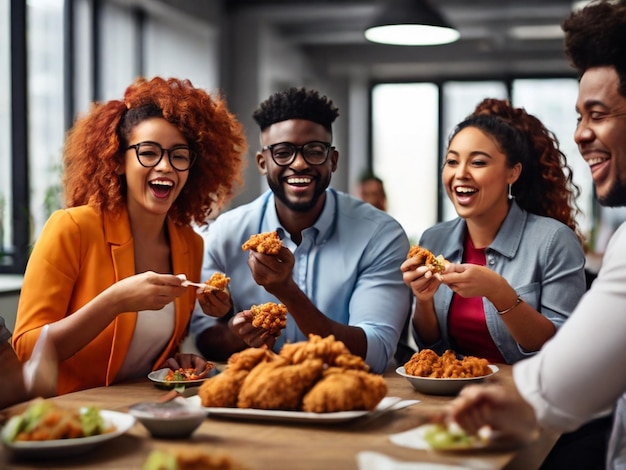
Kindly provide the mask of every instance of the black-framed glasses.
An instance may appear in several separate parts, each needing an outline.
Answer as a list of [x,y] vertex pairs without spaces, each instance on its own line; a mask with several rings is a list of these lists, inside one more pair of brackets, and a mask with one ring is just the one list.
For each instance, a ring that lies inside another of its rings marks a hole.
[[282,142],[262,147],[262,151],[269,150],[275,163],[280,166],[287,166],[293,163],[299,151],[307,163],[311,165],[320,165],[326,162],[329,155],[331,144],[327,142],[315,141],[311,141],[301,146],[297,146],[288,142]]
[[187,171],[192,165],[195,159],[195,155],[188,146],[182,145],[172,147],[168,149],[162,147],[159,143],[147,141],[128,146],[127,150],[134,149],[138,160],[141,165],[148,168],[157,166],[160,163],[166,151],[167,152],[170,165],[177,171]]

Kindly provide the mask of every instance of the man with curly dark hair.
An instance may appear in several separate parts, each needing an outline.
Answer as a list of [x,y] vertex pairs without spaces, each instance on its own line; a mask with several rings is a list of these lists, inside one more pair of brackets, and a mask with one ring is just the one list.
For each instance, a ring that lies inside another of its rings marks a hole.
[[228,110],[224,101],[184,80],[156,78],[149,80],[140,77],[126,89],[123,99],[94,104],[87,114],[79,118],[67,135],[63,156],[66,208],[51,215],[35,245],[26,269],[18,308],[13,343],[20,360],[29,358],[37,341],[46,325],[59,361],[58,393],[64,393],[146,376],[152,370],[164,365],[205,370],[206,361],[198,355],[179,354],[179,348],[186,335],[198,293],[184,284],[179,274],[198,282],[201,273],[203,242],[190,223],[205,224],[211,211],[230,195],[239,178],[246,144],[242,126]]
[[[364,358],[374,372],[382,373],[393,358],[410,306],[410,292],[403,282],[398,268],[409,249],[407,236],[396,220],[368,204],[330,187],[332,173],[337,169],[339,153],[332,143],[332,124],[340,113],[332,101],[315,90],[292,88],[274,94],[262,103],[253,115],[261,130],[260,147],[256,154],[257,169],[266,177],[270,189],[251,203],[222,214],[209,228],[203,277],[207,278],[217,270],[231,277],[230,298],[224,303],[209,295],[201,304],[206,315],[197,310],[191,323],[198,348],[209,359],[223,359],[244,348],[266,345],[277,350],[286,342],[305,340],[309,334],[332,335],[344,342],[351,352]],[[289,313],[285,330],[275,336],[252,326],[251,305],[271,302],[286,304]],[[277,255],[241,251],[241,246],[252,234],[277,231],[284,244]]]
[[[551,341],[533,358],[517,363],[513,370],[516,389],[494,386],[465,388],[453,405],[451,416],[467,431],[474,433],[484,425],[506,434],[528,439],[538,426],[569,432],[607,411],[613,410],[615,418],[607,455],[606,467],[612,469],[626,469],[626,376],[622,361],[626,354],[626,316],[624,312],[626,299],[626,223],[622,223],[610,240],[598,276],[569,319]],[[563,23],[567,55],[580,74],[579,92],[576,107],[579,117],[574,137],[583,158],[589,164],[598,200],[603,205],[626,207],[626,0],[614,2],[604,0],[591,3],[580,11],[572,13]]]

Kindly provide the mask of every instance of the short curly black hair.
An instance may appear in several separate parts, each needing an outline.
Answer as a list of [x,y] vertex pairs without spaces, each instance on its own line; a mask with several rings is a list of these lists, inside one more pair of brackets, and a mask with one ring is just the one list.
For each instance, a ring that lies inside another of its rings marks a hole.
[[332,124],[339,115],[338,109],[328,97],[320,95],[318,91],[301,88],[292,87],[283,91],[274,94],[260,104],[257,110],[255,110],[252,116],[259,125],[262,132],[275,123],[293,119],[302,119],[311,121],[319,124],[325,127],[328,131],[332,132]]
[[565,53],[571,63],[581,75],[590,68],[594,67],[613,66],[618,74],[620,83],[619,90],[621,95],[626,96],[626,0],[601,0],[592,2],[581,10],[571,13],[562,24],[562,28],[565,34]]

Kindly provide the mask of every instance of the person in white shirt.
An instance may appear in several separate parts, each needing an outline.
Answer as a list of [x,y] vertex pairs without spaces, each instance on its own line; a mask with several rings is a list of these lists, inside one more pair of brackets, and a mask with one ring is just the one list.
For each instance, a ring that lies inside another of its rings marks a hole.
[[[532,358],[517,363],[513,370],[516,393],[497,385],[466,387],[451,405],[449,416],[470,434],[486,425],[503,433],[524,439],[529,438],[538,426],[567,432],[612,409],[615,418],[607,455],[607,469],[626,469],[626,375],[622,361],[626,354],[626,223],[622,223],[608,244],[598,276],[560,331]],[[601,0],[571,14],[564,22],[566,54],[581,76],[576,107],[579,117],[574,137],[582,156],[590,167],[599,203],[609,207],[626,206],[626,0],[616,2]]]

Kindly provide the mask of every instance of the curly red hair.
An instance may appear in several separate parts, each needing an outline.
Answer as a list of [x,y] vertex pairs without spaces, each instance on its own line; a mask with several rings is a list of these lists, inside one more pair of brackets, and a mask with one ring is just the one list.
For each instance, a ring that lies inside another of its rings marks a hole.
[[187,140],[196,157],[185,186],[170,209],[168,216],[177,224],[186,225],[193,221],[199,225],[205,224],[212,209],[220,207],[235,191],[235,187],[242,182],[241,173],[247,146],[243,127],[229,111],[223,99],[212,97],[205,91],[194,87],[189,80],[154,78],[150,80],[138,78],[126,89],[123,101],[113,100],[103,103],[94,103],[88,114],[78,119],[67,135],[63,156],[65,201],[68,207],[90,204],[101,211],[119,213],[126,203],[125,179],[116,173],[122,165],[131,130],[144,119],[157,116],[162,117],[177,127]]
[[522,163],[522,171],[519,178],[512,186],[512,192],[518,205],[526,211],[539,215],[553,218],[570,227],[582,242],[583,238],[576,221],[576,216],[580,211],[575,201],[581,189],[572,182],[572,169],[568,165],[566,157],[559,148],[559,142],[552,132],[547,129],[539,119],[529,114],[522,108],[515,108],[506,100],[488,98],[479,103],[472,114],[455,128],[453,136],[462,129],[468,127],[476,127],[490,135],[496,140],[500,149],[506,156],[508,165],[512,167],[517,163]]

